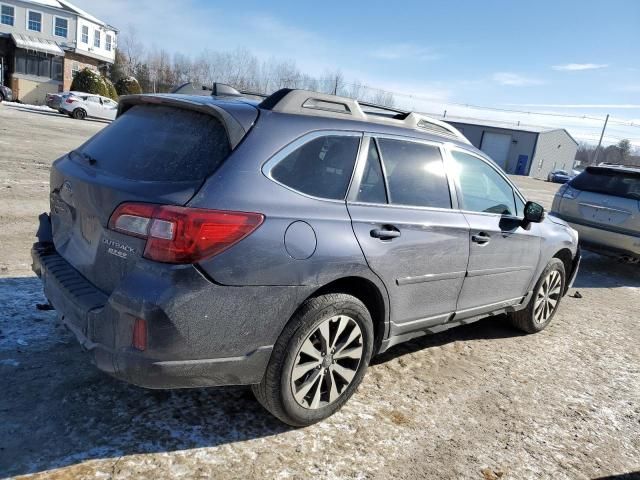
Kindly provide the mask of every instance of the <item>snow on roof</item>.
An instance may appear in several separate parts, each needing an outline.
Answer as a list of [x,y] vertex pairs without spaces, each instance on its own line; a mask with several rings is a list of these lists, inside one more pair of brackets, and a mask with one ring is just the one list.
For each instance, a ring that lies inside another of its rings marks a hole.
[[83,10],[72,3],[66,0],[26,0],[30,3],[32,3],[59,9],[70,11],[93,22],[106,27],[113,28],[103,21]]

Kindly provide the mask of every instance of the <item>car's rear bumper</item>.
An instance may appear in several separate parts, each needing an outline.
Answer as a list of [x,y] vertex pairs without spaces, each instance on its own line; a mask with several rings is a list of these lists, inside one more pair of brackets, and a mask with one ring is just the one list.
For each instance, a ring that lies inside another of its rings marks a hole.
[[629,256],[640,257],[640,231],[636,234],[614,231],[615,227],[610,228],[605,225],[599,226],[594,226],[583,223],[576,219],[564,217],[558,214],[555,214],[567,222],[573,228],[578,231],[580,243],[584,249],[611,256]]
[[[146,388],[176,388],[259,383],[271,356],[272,347],[288,317],[282,321],[283,303],[296,304],[281,295],[291,293],[277,286],[272,293],[263,286],[260,291],[266,299],[258,299],[255,287],[224,287],[209,282],[192,266],[178,270],[179,283],[172,273],[152,272],[142,273],[122,282],[121,286],[109,296],[98,290],[55,251],[52,243],[34,244],[32,251],[33,269],[42,279],[46,296],[58,312],[64,324],[72,331],[98,368],[120,379]],[[148,347],[143,352],[132,347],[133,327],[136,317],[146,320]]]

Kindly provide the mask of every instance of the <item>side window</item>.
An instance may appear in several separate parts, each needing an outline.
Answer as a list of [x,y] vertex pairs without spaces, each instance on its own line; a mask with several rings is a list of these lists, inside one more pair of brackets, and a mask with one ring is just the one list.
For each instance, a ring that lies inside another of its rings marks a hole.
[[271,170],[272,178],[285,185],[300,192],[313,196],[330,199],[344,199],[350,180],[354,166],[360,140],[359,136],[349,136],[327,135],[312,140],[298,148],[283,159]]
[[387,178],[389,193],[389,203],[400,205],[417,206],[441,208],[451,208],[451,199],[443,162],[439,148],[421,143],[382,138],[378,140],[379,147]]
[[356,198],[356,202],[379,203],[383,204],[387,203],[386,190],[380,162],[380,159],[374,139],[371,139],[365,167]]
[[460,189],[460,206],[463,210],[510,215],[517,215],[515,200],[514,190],[505,179],[488,164],[475,156],[456,151],[451,152],[457,165],[455,169]]
[[87,98],[87,101],[95,103],[100,103],[100,99],[98,97],[94,97],[92,96]]

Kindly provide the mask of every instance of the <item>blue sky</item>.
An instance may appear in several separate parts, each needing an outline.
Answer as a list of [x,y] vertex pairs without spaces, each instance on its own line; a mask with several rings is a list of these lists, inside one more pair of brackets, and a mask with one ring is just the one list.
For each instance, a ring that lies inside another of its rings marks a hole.
[[[358,79],[365,84],[414,96],[396,96],[398,102],[407,108],[438,112],[447,109],[450,114],[565,127],[579,139],[597,140],[600,121],[557,118],[476,110],[456,104],[470,104],[531,111],[554,112],[601,117],[610,112],[616,119],[640,122],[640,0],[585,1],[565,0],[525,2],[501,0],[442,2],[343,1],[289,2],[174,0],[74,0],[79,6],[126,32],[130,25],[135,26],[139,37],[146,45],[195,55],[205,48],[227,50],[243,46],[262,58],[293,59],[302,70],[315,74],[340,68],[348,80]],[[627,136],[640,147],[640,128],[613,123],[607,139],[610,143]]]

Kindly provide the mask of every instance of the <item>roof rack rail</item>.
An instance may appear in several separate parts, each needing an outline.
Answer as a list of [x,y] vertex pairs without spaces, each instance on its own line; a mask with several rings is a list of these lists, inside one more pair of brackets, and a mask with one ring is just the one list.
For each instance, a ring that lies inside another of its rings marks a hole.
[[[366,102],[359,102],[355,99],[317,92],[297,89],[281,89],[266,98],[259,104],[260,108],[282,113],[323,116],[373,122],[393,125],[420,130],[439,135],[449,136],[465,143],[470,144],[468,140],[461,132],[451,125],[424,115]],[[372,108],[379,111],[371,111]]]

